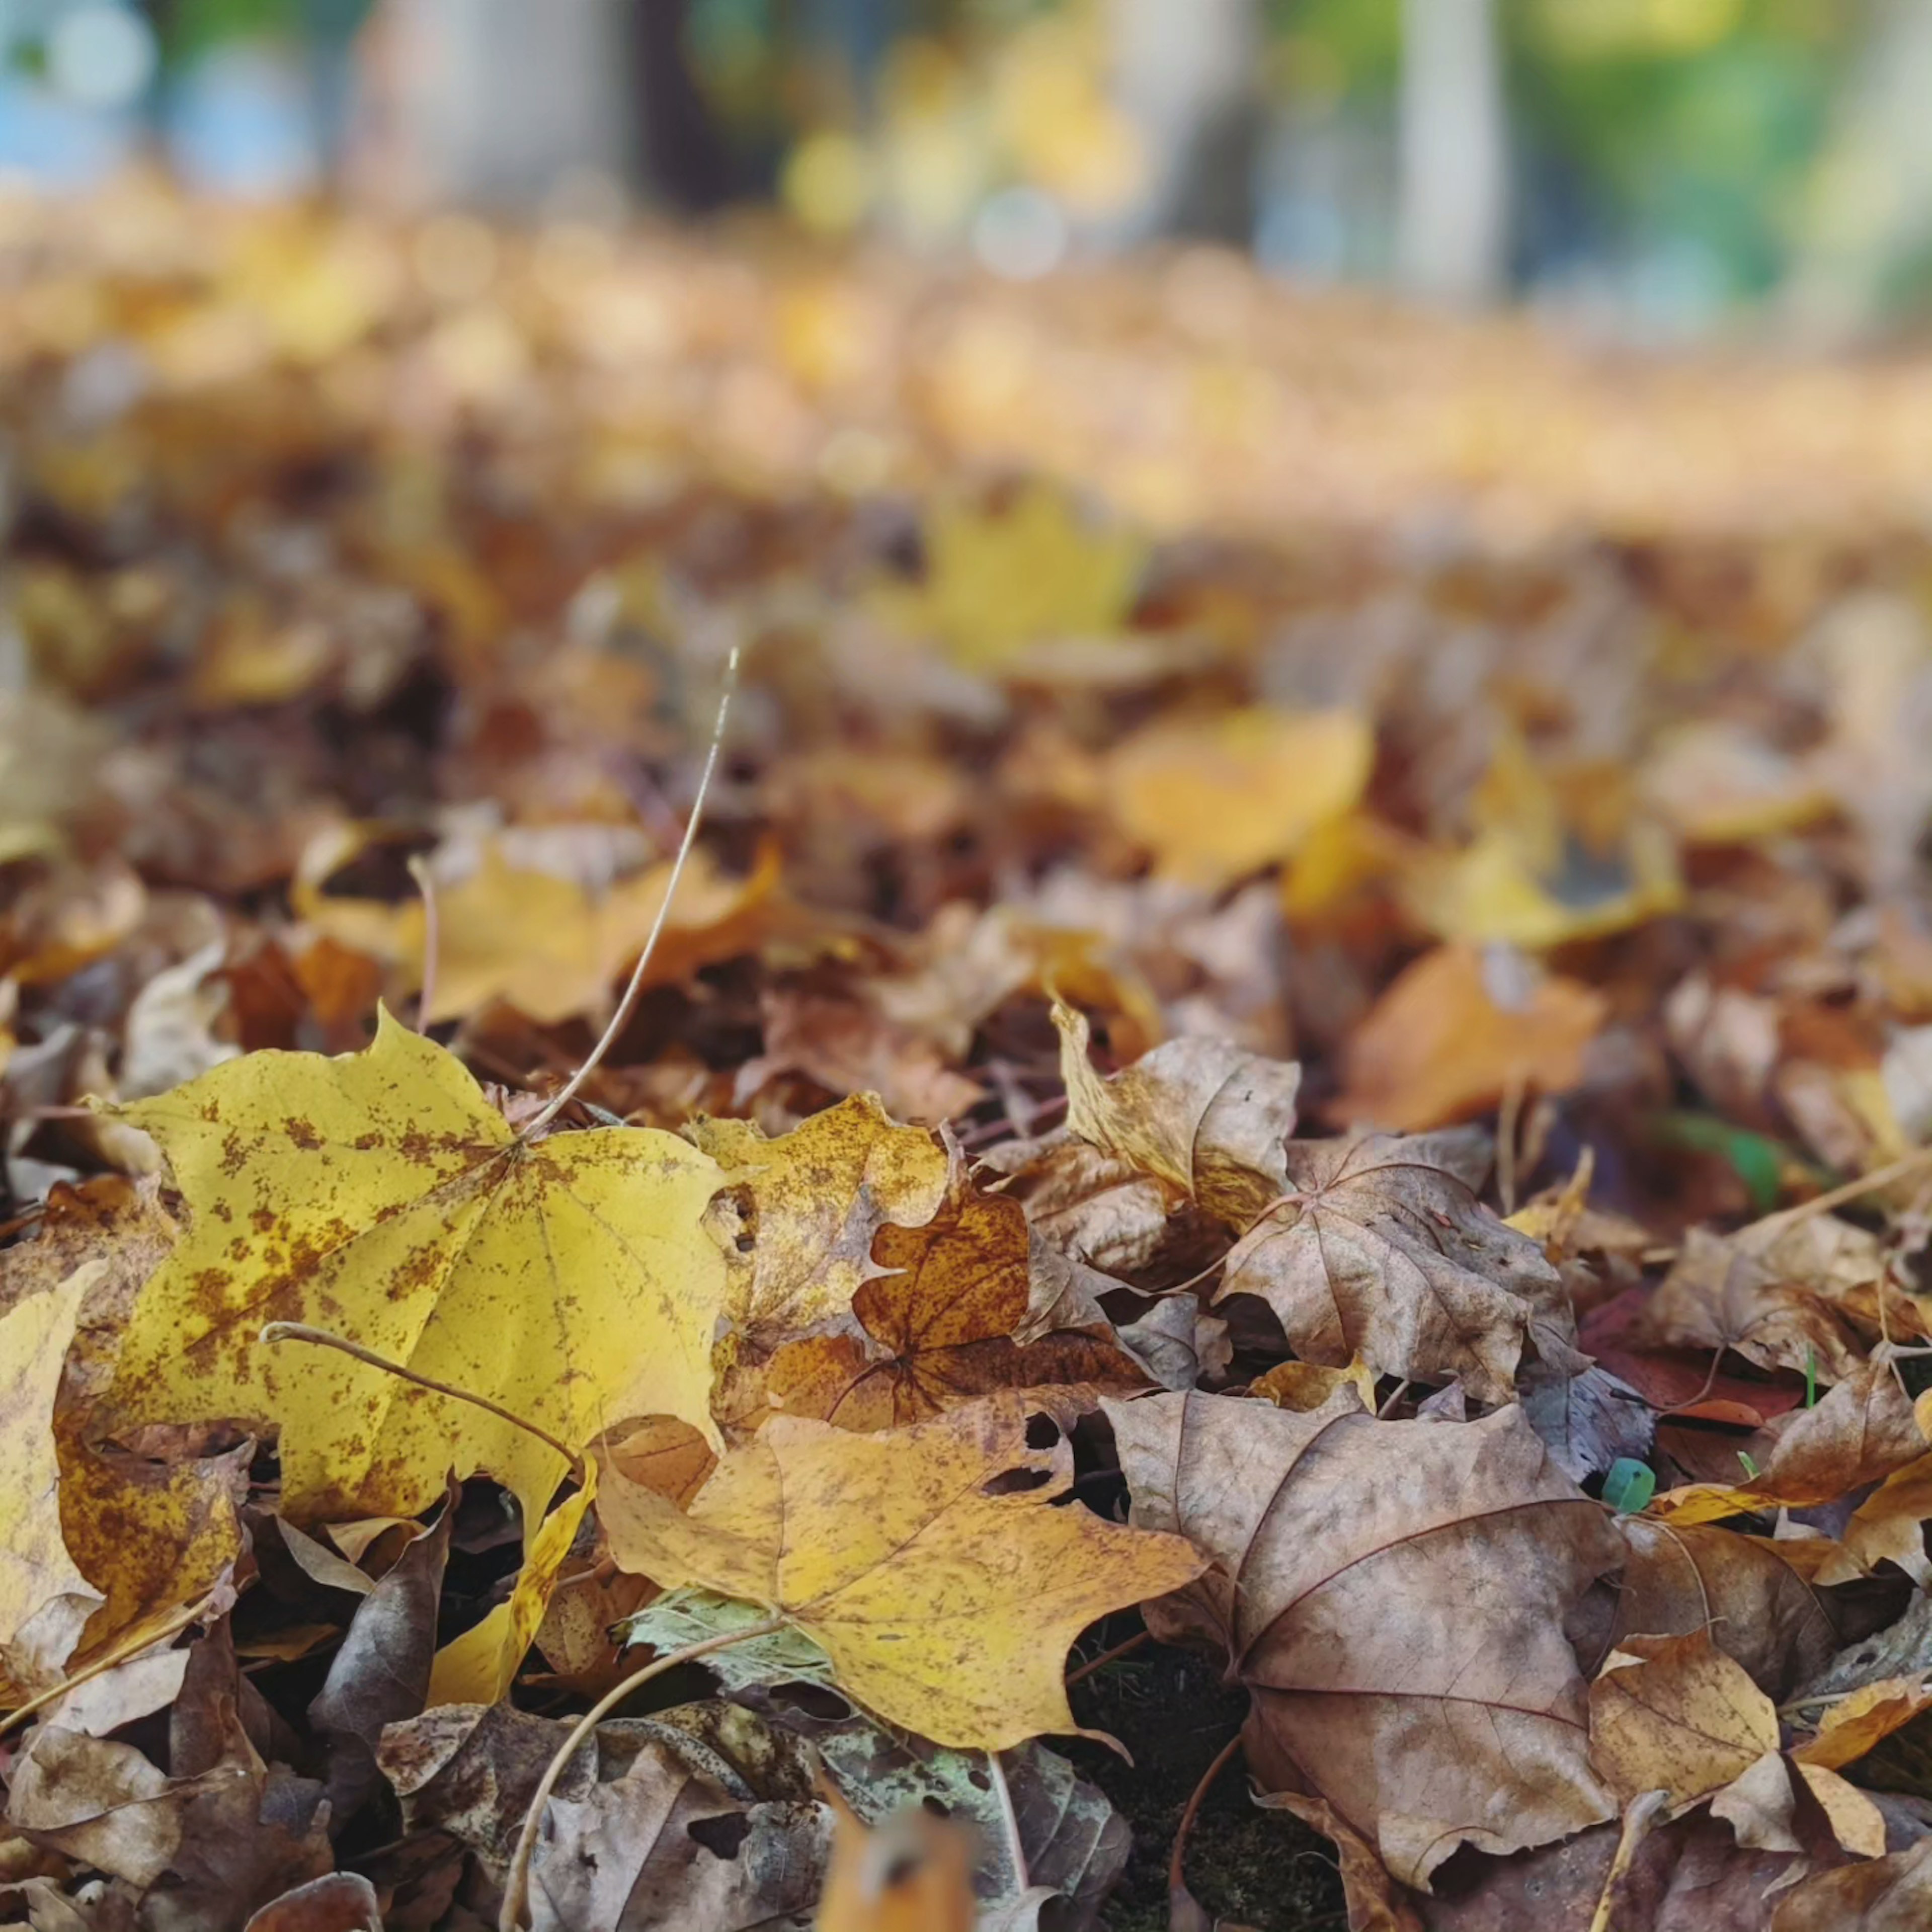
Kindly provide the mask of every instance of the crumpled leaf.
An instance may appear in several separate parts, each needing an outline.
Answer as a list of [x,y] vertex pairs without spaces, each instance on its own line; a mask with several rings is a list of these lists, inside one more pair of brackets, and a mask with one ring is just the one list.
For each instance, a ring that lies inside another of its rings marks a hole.
[[295,1519],[417,1512],[440,1494],[453,1460],[462,1474],[485,1468],[516,1492],[532,1527],[564,1472],[562,1458],[524,1430],[326,1349],[258,1342],[265,1322],[285,1319],[328,1328],[428,1376],[491,1398],[575,1444],[618,1418],[660,1412],[708,1427],[709,1346],[724,1290],[724,1262],[701,1218],[721,1178],[710,1160],[670,1135],[632,1128],[556,1134],[526,1148],[454,1058],[385,1016],[369,1050],[343,1059],[262,1052],[216,1068],[184,1089],[120,1110],[162,1144],[188,1220],[178,1245],[140,1292],[106,1403],[118,1426],[222,1412],[281,1430],[285,1506]]
[[97,1261],[77,1269],[62,1286],[28,1298],[0,1316],[0,1469],[5,1471],[4,1503],[0,1504],[0,1690],[28,1696],[54,1684],[93,1611],[104,1600],[70,1558],[62,1534],[59,1505],[59,1472],[52,1429],[54,1406],[64,1359],[85,1298],[106,1268]]
[[1266,1789],[1312,1790],[1369,1842],[1399,1880],[1419,1886],[1460,1842],[1501,1854],[1580,1829],[1611,1814],[1610,1796],[1588,1763],[1585,1685],[1563,1624],[1596,1579],[1618,1566],[1622,1547],[1607,1516],[1562,1474],[1516,1408],[1462,1425],[1376,1421],[1347,1389],[1310,1414],[1197,1394],[1105,1402],[1139,1524],[1185,1534],[1215,1560],[1199,1582],[1144,1611],[1156,1636],[1202,1640],[1220,1650],[1254,1700],[1244,1738],[1250,1768]]
[[780,1343],[847,1323],[854,1295],[878,1269],[872,1259],[872,1240],[883,1224],[921,1226],[937,1211],[948,1187],[949,1157],[928,1132],[891,1121],[874,1096],[860,1094],[812,1117],[790,1133],[770,1139],[747,1121],[701,1119],[687,1126],[685,1136],[718,1163],[728,1192],[720,1208],[736,1210],[725,1248],[727,1271],[723,1310],[730,1331],[719,1352],[717,1408],[727,1420],[755,1414],[764,1405],[759,1370]]
[[1153,853],[1157,874],[1216,892],[1264,866],[1292,858],[1316,829],[1350,810],[1361,798],[1373,764],[1376,739],[1369,719],[1348,711],[1291,712],[1255,705],[1205,718],[1161,719],[1129,738],[1107,755],[1102,778],[1112,814],[1129,837]]
[[1056,1001],[1052,1016],[1061,1036],[1060,1066],[1068,1096],[1067,1130],[1102,1152],[1162,1183],[1172,1194],[1193,1199],[1230,1224],[1244,1226],[1286,1191],[1284,1144],[1294,1128],[1300,1071],[1298,1064],[1273,1061],[1224,1040],[1186,1039],[1166,1042],[1109,1079],[1102,1078],[1089,1060],[1090,1030],[1084,1016]]
[[873,1240],[872,1260],[884,1271],[864,1283],[853,1298],[852,1313],[864,1334],[818,1336],[788,1344],[773,1358],[766,1380],[771,1399],[787,1412],[818,1417],[861,1432],[908,1424],[996,1390],[1084,1384],[1118,1391],[1145,1386],[1145,1376],[1097,1310],[1078,1328],[1054,1322],[1055,1309],[1036,1307],[1041,1287],[1052,1287],[1050,1252],[1036,1258],[1024,1209],[1012,1199],[974,1190],[959,1172],[940,1210],[922,1227],[884,1226]]
[[1536,1244],[1485,1212],[1468,1184],[1451,1166],[1460,1151],[1430,1136],[1402,1138],[1374,1135],[1332,1142],[1292,1142],[1285,1150],[1289,1210],[1261,1219],[1228,1254],[1215,1302],[1243,1293],[1265,1299],[1281,1322],[1290,1346],[1302,1359],[1338,1367],[1359,1356],[1371,1372],[1431,1382],[1458,1378],[1477,1401],[1509,1400],[1521,1354],[1533,1330],[1558,1344],[1568,1339],[1561,1278]]
[[[1202,1559],[1180,1538],[1127,1530],[1076,1508],[1051,1508],[1072,1480],[1072,1452],[1063,1438],[1046,1450],[1028,1447],[1024,1403],[1007,1396],[986,1398],[903,1430],[860,1436],[800,1418],[778,1417],[746,1446],[728,1453],[686,1514],[661,1497],[608,1478],[599,1513],[615,1559],[668,1587],[694,1584],[769,1606],[832,1656],[843,1689],[880,1715],[941,1743],[992,1750],[1075,1726],[1063,1688],[1066,1653],[1081,1629],[1108,1611],[1174,1588],[1198,1572]],[[1040,1487],[1007,1490],[998,1479],[1022,1473],[1048,1479]]]

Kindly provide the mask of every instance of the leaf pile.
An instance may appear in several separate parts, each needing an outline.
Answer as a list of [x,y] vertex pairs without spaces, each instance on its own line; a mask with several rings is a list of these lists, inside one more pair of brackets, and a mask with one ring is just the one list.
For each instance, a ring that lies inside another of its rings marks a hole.
[[[70,1932],[885,1927],[886,1905],[962,1928],[1349,1923],[1390,1932],[1919,1924],[1932,1914],[1932,632],[1922,520],[1925,366],[1612,368],[1508,323],[1376,316],[1288,294],[1206,254],[1014,290],[746,244],[182,203],[141,182],[56,214],[7,204],[0,232],[0,1921]],[[719,680],[735,646],[745,669],[701,838],[666,909]],[[662,913],[636,1008],[565,1105]],[[1308,1881],[1312,1828],[1340,1874]]]

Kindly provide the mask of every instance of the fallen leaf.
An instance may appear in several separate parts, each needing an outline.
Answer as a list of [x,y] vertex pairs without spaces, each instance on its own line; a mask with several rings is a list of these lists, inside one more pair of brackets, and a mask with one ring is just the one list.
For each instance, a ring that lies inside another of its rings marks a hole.
[[1906,1850],[1810,1876],[1801,1882],[1778,1906],[1772,1919],[1772,1932],[1840,1932],[1840,1928],[1856,1926],[1861,1932],[1920,1932],[1932,1910],[1932,1835]]
[[[876,1271],[871,1244],[881,1226],[921,1226],[938,1210],[948,1185],[949,1158],[928,1132],[892,1122],[874,1096],[861,1094],[816,1114],[788,1134],[770,1139],[748,1122],[705,1119],[691,1123],[685,1135],[718,1165],[736,1223],[726,1241],[723,1311],[730,1330],[721,1348],[716,1404],[726,1420],[754,1414],[764,1406],[761,1368],[780,1343],[848,1323],[853,1296]],[[672,1406],[637,1402],[631,1413]]]
[[1826,1708],[1818,1718],[1816,1733],[1794,1747],[1791,1755],[1798,1762],[1834,1770],[1858,1760],[1884,1738],[1932,1706],[1932,1688],[1918,1678],[1883,1678],[1864,1685]]
[[1310,1414],[1199,1394],[1104,1402],[1133,1498],[1133,1521],[1189,1537],[1216,1566],[1180,1595],[1146,1607],[1150,1628],[1165,1641],[1189,1636],[1217,1647],[1254,1700],[1245,1738],[1250,1766],[1266,1790],[1311,1789],[1371,1844],[1398,1880],[1420,1886],[1461,1842],[1502,1853],[1580,1829],[1612,1813],[1607,1792],[1587,1762],[1586,1690],[1562,1624],[1597,1578],[1618,1568],[1622,1550],[1608,1518],[1559,1472],[1517,1408],[1466,1424],[1377,1422],[1347,1390]]
[[1300,1068],[1247,1052],[1226,1041],[1184,1040],[1166,1042],[1108,1080],[1096,1073],[1088,1057],[1090,1030],[1084,1016],[1056,1002],[1052,1016],[1061,1036],[1060,1066],[1068,1095],[1069,1132],[1233,1224],[1244,1226],[1285,1190],[1284,1145],[1295,1124]]
[[1326,1108],[1330,1119],[1401,1133],[1419,1132],[1486,1112],[1510,1090],[1560,1094],[1576,1085],[1582,1077],[1586,1051],[1604,1026],[1610,1007],[1604,995],[1574,980],[1486,970],[1484,955],[1472,945],[1439,946],[1404,970],[1349,1037],[1343,1060],[1343,1092]]
[[1672,1808],[1681,1808],[1732,1782],[1766,1754],[1778,1752],[1780,1734],[1774,1706],[1741,1666],[1716,1648],[1706,1630],[1674,1637],[1631,1636],[1608,1660],[1589,1690],[1591,1763],[1624,1802],[1654,1789],[1666,1791]]
[[1291,1348],[1304,1360],[1338,1366],[1359,1357],[1372,1372],[1433,1382],[1459,1378],[1478,1401],[1508,1400],[1522,1350],[1534,1328],[1558,1336],[1567,1325],[1559,1276],[1536,1244],[1488,1215],[1436,1138],[1370,1136],[1334,1142],[1292,1142],[1286,1148],[1287,1211],[1262,1218],[1228,1255],[1215,1303],[1245,1293],[1265,1300],[1280,1320]]
[[[864,1437],[799,1418],[776,1418],[750,1444],[728,1454],[687,1514],[646,1490],[610,1481],[599,1510],[616,1560],[668,1587],[694,1584],[769,1606],[824,1648],[836,1664],[841,1687],[883,1717],[944,1744],[994,1749],[1075,1726],[1063,1688],[1066,1652],[1082,1628],[1107,1611],[1164,1592],[1198,1574],[1202,1559],[1180,1538],[1126,1530],[1078,1509],[1050,1508],[1071,1483],[1071,1449],[1028,1448],[1024,1404],[998,1396],[951,1410],[914,1427]],[[1018,1474],[1047,1479],[1042,1486],[1007,1490],[996,1479]]]
[[85,1298],[106,1268],[97,1261],[76,1270],[63,1285],[20,1301],[0,1317],[0,1467],[7,1472],[3,1544],[0,1544],[0,1690],[18,1698],[48,1688],[55,1682],[102,1598],[68,1553],[60,1519],[59,1472],[53,1432],[54,1405],[64,1361]]
[[1028,1318],[1036,1312],[1036,1264],[1024,1210],[1012,1199],[975,1190],[957,1174],[944,1205],[922,1227],[884,1226],[873,1240],[872,1259],[883,1271],[857,1289],[851,1310],[864,1336],[820,1336],[788,1344],[773,1359],[766,1381],[770,1398],[781,1408],[863,1432],[916,1421],[960,1402],[1000,1390],[1081,1385],[1120,1391],[1145,1386],[1145,1378],[1096,1310],[1090,1326],[1040,1328]]
[[817,1932],[974,1932],[977,1915],[971,1879],[974,1850],[970,1833],[960,1824],[916,1805],[906,1805],[869,1827],[842,1802],[836,1806],[832,1850],[815,1924]]
[[1216,892],[1262,868],[1294,857],[1316,828],[1350,812],[1364,794],[1374,760],[1374,733],[1367,719],[1347,711],[1295,712],[1252,706],[1205,718],[1157,721],[1115,748],[1103,761],[1103,783],[1109,808],[1126,836],[1153,854],[1157,874]]
[[263,1324],[283,1319],[325,1327],[431,1378],[497,1400],[568,1442],[585,1443],[607,1420],[658,1411],[707,1426],[711,1334],[724,1292],[724,1263],[700,1220],[722,1178],[713,1164],[676,1138],[646,1129],[560,1133],[526,1148],[451,1055],[386,1017],[366,1053],[340,1059],[261,1053],[216,1068],[187,1088],[120,1110],[161,1143],[188,1213],[181,1243],[140,1292],[107,1402],[117,1426],[218,1412],[281,1430],[285,1505],[295,1519],[416,1512],[440,1495],[454,1454],[462,1474],[487,1468],[518,1492],[532,1526],[565,1471],[562,1458],[524,1430],[325,1349],[259,1343]]
[[261,1907],[249,1918],[242,1932],[383,1932],[380,1900],[373,1885],[359,1873],[330,1873],[295,1887]]

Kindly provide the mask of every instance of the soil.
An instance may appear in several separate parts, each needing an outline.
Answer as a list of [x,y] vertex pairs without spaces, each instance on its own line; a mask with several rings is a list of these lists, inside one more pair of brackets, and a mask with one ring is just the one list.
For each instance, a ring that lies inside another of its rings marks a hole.
[[[1242,1690],[1222,1684],[1219,1670],[1208,1659],[1151,1642],[1073,1685],[1070,1699],[1081,1725],[1116,1737],[1132,1755],[1131,1764],[1096,1741],[1056,1738],[1054,1746],[1105,1792],[1132,1828],[1134,1846],[1129,1867],[1102,1914],[1110,1932],[1168,1932],[1168,1862],[1180,1816],[1200,1778],[1243,1722],[1248,1700]],[[1292,1816],[1256,1807],[1238,1760],[1222,1769],[1202,1807],[1185,1858],[1187,1885],[1210,1919],[1262,1932],[1334,1932],[1346,1923],[1340,1879],[1328,1843]]]

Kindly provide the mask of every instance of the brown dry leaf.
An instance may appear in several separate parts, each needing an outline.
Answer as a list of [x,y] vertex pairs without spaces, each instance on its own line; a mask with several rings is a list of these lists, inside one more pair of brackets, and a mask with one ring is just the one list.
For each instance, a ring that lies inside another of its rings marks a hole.
[[1110,810],[1126,836],[1153,853],[1157,873],[1215,892],[1269,865],[1292,858],[1315,830],[1353,808],[1366,787],[1374,758],[1375,733],[1368,719],[1346,711],[1294,712],[1256,706],[1226,711],[1211,718],[1157,722],[1113,750],[1102,769]]
[[1399,974],[1348,1039],[1343,1055],[1343,1091],[1325,1110],[1332,1120],[1401,1133],[1422,1131],[1485,1112],[1512,1090],[1562,1094],[1581,1078],[1586,1051],[1604,1024],[1610,1006],[1604,994],[1571,979],[1535,976],[1518,964],[1490,971],[1482,952],[1469,944],[1436,948]]
[[1517,1408],[1462,1425],[1376,1421],[1348,1389],[1310,1414],[1207,1395],[1169,1395],[1106,1404],[1139,1524],[1186,1535],[1216,1566],[1196,1585],[1145,1612],[1157,1636],[1195,1636],[1219,1648],[1254,1700],[1246,1737],[1249,1765],[1266,1789],[1311,1789],[1375,1848],[1397,1880],[1418,1886],[1462,1842],[1501,1854],[1569,1833],[1610,1816],[1614,1807],[1587,1760],[1586,1689],[1563,1624],[1596,1580],[1621,1564],[1622,1545],[1606,1516],[1558,1470]]
[[180,1242],[140,1291],[102,1410],[114,1428],[212,1414],[280,1427],[285,1506],[295,1519],[415,1512],[440,1496],[453,1460],[462,1475],[486,1466],[518,1493],[532,1532],[566,1466],[556,1452],[523,1429],[323,1348],[260,1343],[266,1321],[312,1322],[437,1380],[494,1399],[572,1444],[622,1417],[660,1412],[707,1421],[710,1352],[725,1264],[702,1218],[723,1177],[705,1156],[669,1134],[628,1127],[556,1134],[526,1147],[453,1056],[384,1016],[374,1045],[357,1056],[255,1054],[215,1068],[188,1087],[122,1111],[162,1143],[188,1214]]
[[1460,1379],[1473,1399],[1492,1403],[1510,1400],[1524,1346],[1534,1330],[1557,1342],[1568,1340],[1561,1278],[1536,1244],[1487,1214],[1460,1172],[1461,1148],[1438,1138],[1370,1136],[1336,1141],[1290,1142],[1285,1150],[1288,1209],[1262,1218],[1228,1254],[1215,1301],[1244,1293],[1264,1298],[1280,1319],[1291,1348],[1303,1359],[1338,1367],[1359,1357],[1372,1372],[1429,1382]]
[[1006,1197],[980,1192],[956,1172],[946,1202],[923,1227],[883,1227],[873,1241],[872,1260],[884,1270],[858,1289],[851,1310],[865,1335],[818,1336],[786,1345],[771,1362],[766,1388],[777,1407],[862,1432],[908,1424],[994,1390],[1082,1385],[1120,1392],[1147,1385],[1139,1365],[1121,1348],[1098,1310],[1078,1326],[1035,1305],[1050,1256],[1036,1256],[1024,1209]]
[[[1066,1652],[1082,1628],[1108,1611],[1177,1587],[1198,1573],[1202,1559],[1180,1538],[1124,1529],[1076,1507],[1052,1508],[1072,1482],[1071,1448],[1062,1438],[1049,1450],[1030,1448],[1024,1401],[991,1396],[907,1429],[862,1436],[797,1418],[777,1417],[752,1442],[727,1454],[686,1514],[662,1497],[608,1476],[599,1513],[616,1560],[668,1588],[697,1586],[777,1610],[832,1657],[842,1687],[881,1716],[940,1743],[994,1750],[1075,1726],[1063,1686]],[[1039,1487],[1008,1487],[1013,1476],[1046,1477]]]
[[1880,1334],[1877,1297],[1883,1292],[1889,1329],[1894,1340],[1909,1340],[1923,1334],[1923,1320],[1912,1300],[1890,1285],[1882,1245],[1875,1236],[1836,1216],[1816,1214],[1791,1223],[1771,1220],[1726,1237],[1699,1228],[1688,1231],[1682,1252],[1636,1324],[1640,1336],[1654,1343],[1733,1349],[1761,1367],[1815,1372],[1820,1381],[1837,1382],[1850,1375],[1865,1359],[1864,1336]]
[[1803,1880],[1778,1904],[1772,1917],[1771,1932],[1919,1932],[1932,1918],[1932,1834],[1906,1850],[1813,1876]]
[[382,1932],[380,1901],[368,1879],[356,1872],[331,1873],[295,1887],[260,1908],[249,1918],[242,1932]]
[[1060,1066],[1068,1096],[1067,1130],[1105,1154],[1154,1178],[1232,1225],[1244,1226],[1285,1191],[1284,1144],[1295,1126],[1300,1068],[1246,1052],[1228,1041],[1188,1039],[1167,1042],[1108,1080],[1094,1071],[1088,1056],[1090,1030],[1084,1016],[1056,1001],[1052,1016],[1061,1036]]
[[1681,1808],[1732,1782],[1765,1754],[1777,1753],[1780,1732],[1774,1706],[1740,1665],[1714,1646],[1708,1632],[1700,1630],[1679,1637],[1632,1636],[1608,1660],[1589,1690],[1590,1759],[1593,1766],[1624,1802],[1653,1789],[1665,1790],[1673,1808]]
[[1793,1563],[1803,1546],[1712,1526],[1683,1526],[1633,1516],[1619,1522],[1629,1551],[1615,1600],[1613,1625],[1598,1648],[1600,1654],[1641,1634],[1684,1636],[1705,1630],[1776,1703],[1789,1699],[1830,1660],[1842,1640],[1829,1600]]
[[[1712,1522],[1736,1514],[1785,1508],[1801,1510],[1830,1502],[1852,1490],[1894,1476],[1916,1484],[1918,1465],[1926,1459],[1925,1440],[1890,1367],[1882,1362],[1857,1364],[1814,1408],[1792,1411],[1777,1420],[1781,1432],[1759,1474],[1738,1484],[1692,1484],[1654,1497],[1646,1514],[1651,1520],[1682,1527]],[[1888,1504],[1879,1516],[1890,1522],[1902,1512]],[[1905,1492],[1907,1504],[1916,1506],[1916,1488]]]
[[727,1272],[723,1312],[730,1330],[720,1347],[713,1404],[724,1420],[753,1417],[763,1408],[762,1365],[782,1342],[848,1324],[854,1294],[878,1270],[870,1258],[872,1240],[881,1226],[921,1226],[937,1211],[948,1187],[949,1157],[928,1132],[892,1121],[874,1096],[856,1095],[811,1118],[790,1133],[771,1139],[748,1121],[698,1119],[683,1131],[722,1171],[721,1207],[736,1209],[724,1245]]

